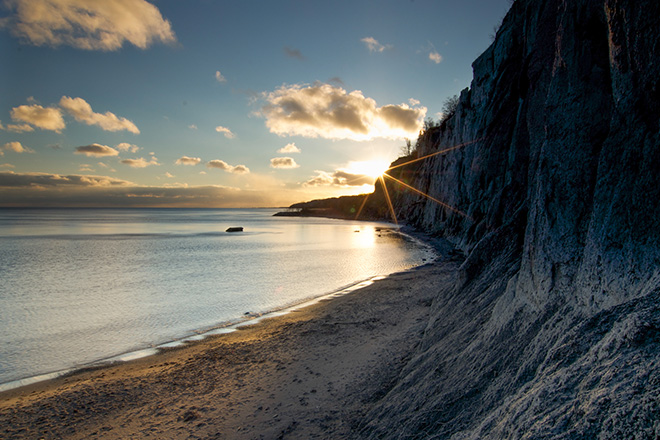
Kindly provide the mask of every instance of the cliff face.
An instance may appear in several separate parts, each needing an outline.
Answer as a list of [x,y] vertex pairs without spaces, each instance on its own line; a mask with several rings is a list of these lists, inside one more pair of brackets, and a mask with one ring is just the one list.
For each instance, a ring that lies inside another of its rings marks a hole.
[[660,166],[660,2],[625,0],[516,0],[505,19],[492,46],[473,63],[474,78],[470,88],[462,92],[457,112],[439,127],[428,130],[421,139],[418,157],[430,157],[398,169],[414,187],[463,212],[459,214],[415,193],[390,184],[399,219],[449,238],[468,255],[454,291],[439,291],[423,343],[394,388],[364,423],[363,434],[376,438],[658,438],[660,431]]

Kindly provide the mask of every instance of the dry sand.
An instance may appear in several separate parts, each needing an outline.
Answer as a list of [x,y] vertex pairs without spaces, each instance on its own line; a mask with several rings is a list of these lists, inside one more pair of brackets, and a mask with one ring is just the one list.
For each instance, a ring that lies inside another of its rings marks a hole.
[[31,438],[102,439],[147,438],[193,439],[358,438],[363,416],[394,384],[402,367],[413,353],[425,328],[434,293],[452,283],[458,264],[445,259],[409,271],[396,274],[350,294],[319,303],[286,315],[265,320],[230,334],[213,337],[140,360],[94,369],[0,394],[0,439]]

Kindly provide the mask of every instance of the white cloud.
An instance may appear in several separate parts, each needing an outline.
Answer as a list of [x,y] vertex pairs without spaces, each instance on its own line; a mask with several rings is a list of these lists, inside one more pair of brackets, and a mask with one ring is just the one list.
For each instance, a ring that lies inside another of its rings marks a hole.
[[375,38],[371,37],[366,37],[361,39],[362,42],[366,44],[367,48],[372,52],[377,52],[381,53],[385,51],[386,50],[390,49],[393,47],[390,45],[384,45],[378,42]]
[[156,6],[144,0],[104,0],[100,1],[76,0],[6,0],[5,5],[14,13],[4,21],[12,34],[24,42],[38,46],[57,46],[66,45],[82,49],[111,51],[119,49],[127,42],[143,49],[158,41],[171,44],[177,40],[168,20],[164,19]]
[[208,162],[206,166],[209,168],[214,168],[223,170],[230,173],[239,174],[246,174],[250,172],[249,168],[244,165],[240,165],[234,166],[227,164],[224,160],[215,159],[217,160],[212,160]]
[[270,131],[279,135],[295,135],[333,139],[370,140],[376,138],[400,139],[416,136],[422,126],[427,109],[423,107],[411,107],[406,104],[378,106],[375,100],[364,96],[361,91],[346,92],[343,88],[325,84],[318,83],[314,85],[297,85],[283,86],[273,92],[264,93],[262,97],[266,100],[266,104],[262,106],[260,114],[266,118],[266,124]]
[[443,59],[443,57],[436,51],[431,51],[428,56],[430,60],[437,64],[441,63]]
[[233,167],[232,173],[237,174],[246,174],[250,173],[250,171],[248,167],[244,165],[237,165]]
[[175,163],[178,165],[188,165],[193,166],[197,165],[201,162],[201,158],[182,156],[181,158],[177,159]]
[[[14,121],[19,121],[36,127],[43,130],[51,130],[60,133],[66,126],[60,109],[52,107],[45,108],[40,105],[35,104],[31,105],[23,105],[16,107],[11,110],[11,116]],[[25,125],[13,125],[17,128],[22,127],[21,131],[32,131],[25,128]]]
[[223,83],[227,81],[225,77],[222,75],[220,71],[216,71],[215,74],[215,78],[219,83]]
[[192,130],[196,130],[198,129],[197,125],[193,124],[189,125],[188,128]]
[[235,137],[235,134],[231,132],[231,131],[229,128],[221,126],[217,126],[215,129],[215,131],[219,133],[223,133],[226,138],[231,139]]
[[111,147],[95,143],[90,145],[76,147],[75,154],[82,154],[88,156],[95,157],[112,156],[116,156],[120,153],[117,150]]
[[293,158],[287,157],[280,157],[276,158],[272,158],[270,161],[270,167],[278,169],[289,169],[298,168],[299,166]]
[[0,156],[4,155],[4,151],[8,151],[16,153],[34,153],[34,151],[29,148],[24,147],[20,142],[12,141],[14,142],[9,142],[4,144],[0,149]]
[[296,143],[289,143],[283,147],[278,150],[277,149],[277,153],[286,154],[297,153],[301,153],[301,150],[294,144]]
[[160,165],[156,157],[152,156],[149,161],[148,161],[141,157],[137,159],[125,159],[120,161],[121,163],[129,166],[133,168],[143,168],[154,165]]
[[6,127],[7,131],[9,131],[19,133],[26,132],[30,132],[34,131],[34,128],[28,124],[10,124]]
[[329,186],[333,184],[334,180],[332,174],[324,171],[316,170],[317,175],[304,183],[303,186]]
[[139,147],[136,145],[123,142],[114,147],[120,151],[135,153],[139,150]]
[[73,116],[78,121],[90,125],[96,125],[107,131],[117,131],[126,130],[135,134],[139,134],[140,132],[136,125],[128,119],[122,117],[118,117],[109,111],[104,114],[94,112],[89,104],[83,98],[71,98],[64,95],[59,102],[60,106]]
[[166,172],[165,175],[165,177],[169,178],[173,178],[176,177],[172,174],[168,172]]
[[303,186],[309,187],[328,186],[336,186],[343,187],[369,185],[373,185],[375,177],[364,174],[357,174],[342,170],[337,170],[332,173],[316,170],[317,175],[305,182]]
[[221,169],[226,171],[230,171],[233,167],[222,160],[212,160],[207,163],[207,167],[210,168],[214,168]]

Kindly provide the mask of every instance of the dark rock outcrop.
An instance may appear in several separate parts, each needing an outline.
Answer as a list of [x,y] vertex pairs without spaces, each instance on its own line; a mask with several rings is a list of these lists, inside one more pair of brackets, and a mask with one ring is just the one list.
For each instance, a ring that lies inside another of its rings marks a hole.
[[571,439],[660,438],[660,90],[660,2],[627,0],[515,0],[491,47],[473,63],[474,78],[470,88],[462,92],[456,113],[440,125],[423,133],[416,156],[426,158],[391,171],[435,199],[456,208],[460,213],[393,183],[389,184],[399,219],[450,239],[468,255],[453,290],[439,292],[421,345],[396,384],[364,421],[361,433],[368,438],[542,438]]

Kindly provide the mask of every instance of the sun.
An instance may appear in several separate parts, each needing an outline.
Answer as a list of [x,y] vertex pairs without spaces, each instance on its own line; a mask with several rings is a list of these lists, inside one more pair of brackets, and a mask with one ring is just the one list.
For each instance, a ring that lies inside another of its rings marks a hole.
[[372,159],[374,160],[362,161],[353,161],[349,163],[347,171],[355,174],[359,174],[371,177],[375,180],[380,177],[388,170],[390,166],[390,162],[386,160],[382,159]]

